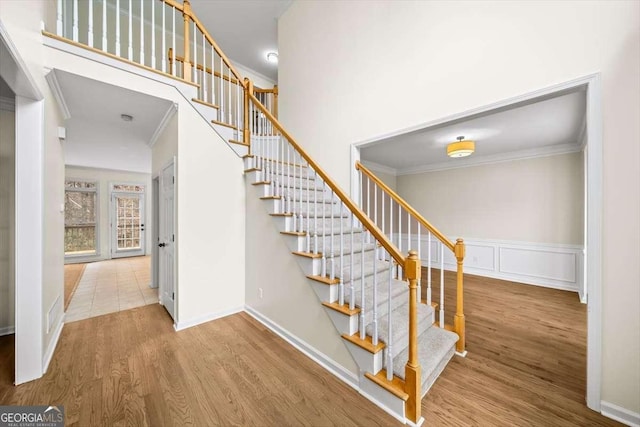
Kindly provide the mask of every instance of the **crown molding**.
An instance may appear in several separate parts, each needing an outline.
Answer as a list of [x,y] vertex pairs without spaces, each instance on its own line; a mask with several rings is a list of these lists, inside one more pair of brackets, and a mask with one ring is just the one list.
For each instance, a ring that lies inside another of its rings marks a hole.
[[398,169],[397,174],[399,176],[454,169],[499,163],[511,161],[521,160],[579,152],[583,149],[580,144],[570,143],[543,147],[532,149],[473,158],[467,158],[462,161],[465,163],[451,162],[444,162],[421,166]]
[[361,162],[364,166],[373,171],[376,172],[388,174],[393,176],[397,176],[397,170],[394,168],[384,165],[366,160],[361,160]]
[[151,148],[153,147],[164,130],[178,109],[177,103],[171,103],[165,114],[147,144]]
[[1,97],[0,95],[0,110],[7,111],[15,111],[15,100],[14,98],[6,97]]
[[65,99],[61,88],[59,84],[55,70],[51,70],[50,72],[45,75],[45,78],[60,109],[64,120],[67,120],[71,118],[71,114]]

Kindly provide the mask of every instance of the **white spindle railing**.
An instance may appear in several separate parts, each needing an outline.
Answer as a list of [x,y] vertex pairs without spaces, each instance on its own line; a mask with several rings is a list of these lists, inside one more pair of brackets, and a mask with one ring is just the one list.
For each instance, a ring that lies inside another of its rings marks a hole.
[[[381,181],[369,170],[358,162],[356,167],[359,173],[358,181],[360,185],[359,199],[361,206],[365,206],[373,221],[391,241],[395,243],[401,253],[406,248],[407,252],[417,248],[417,255],[420,260],[424,253],[422,239],[426,237],[426,262],[422,263],[426,270],[426,285],[424,302],[432,306],[432,268],[438,268],[440,275],[439,285],[438,318],[438,326],[445,327],[445,297],[446,293],[444,267],[445,246],[455,257],[464,256],[464,246],[461,240],[454,244],[448,240],[436,230],[392,190]],[[462,283],[462,270],[459,264],[457,274],[457,283],[456,292],[461,295]],[[422,279],[417,279],[417,302],[422,302]],[[394,276],[399,280],[403,279],[403,266],[398,265]],[[461,307],[456,307],[456,318],[465,318]],[[377,196],[378,190],[382,191],[382,196],[379,201]],[[366,178],[366,189],[362,184]],[[387,204],[385,195],[390,196]],[[381,222],[378,215],[379,209],[381,213]],[[464,333],[462,324],[459,332]]]

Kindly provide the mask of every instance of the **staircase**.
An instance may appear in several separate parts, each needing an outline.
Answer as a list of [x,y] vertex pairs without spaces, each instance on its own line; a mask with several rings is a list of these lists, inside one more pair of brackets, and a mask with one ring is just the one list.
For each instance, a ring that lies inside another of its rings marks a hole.
[[[270,216],[281,236],[282,244],[287,246],[357,365],[360,391],[401,421],[414,425],[422,424],[420,402],[455,353],[464,355],[464,315],[462,309],[462,267],[465,247],[461,240],[453,244],[363,166],[357,165],[360,174],[360,202],[356,203],[340,188],[287,132],[277,119],[277,89],[255,89],[251,81],[242,78],[194,14],[188,1],[162,0],[152,2],[148,18],[141,7],[135,20],[151,27],[140,34],[152,34],[152,47],[141,42],[139,56],[132,55],[131,37],[116,38],[115,51],[110,53],[105,31],[102,35],[102,52],[94,46],[101,38],[93,33],[93,7],[102,9],[102,28],[107,28],[107,1],[57,0],[57,34],[43,32],[47,36],[79,46],[84,27],[77,16],[88,16],[86,48],[188,83],[198,83],[183,93],[197,111],[243,160],[248,193],[264,201],[265,214]],[[432,239],[439,254],[441,281],[443,285],[444,251],[449,249],[457,261],[457,304],[454,326],[446,325],[444,319],[444,286],[440,286],[440,304],[431,299]],[[422,280],[422,230],[428,238],[426,265],[428,279]],[[180,39],[176,44],[176,14],[184,22]],[[382,196],[382,219],[378,221],[378,194]],[[77,8],[88,6],[90,12],[79,14]],[[133,18],[129,8],[128,25],[131,33]],[[161,17],[163,27],[158,30],[155,21]],[[119,46],[120,40],[128,40],[129,47]],[[422,298],[423,282],[426,286],[427,299]],[[160,56],[155,53],[156,44],[161,44]],[[162,34],[161,43],[157,43],[157,30]],[[116,10],[117,17],[127,11]],[[364,176],[368,187],[362,187]],[[403,243],[409,250],[402,252]]]

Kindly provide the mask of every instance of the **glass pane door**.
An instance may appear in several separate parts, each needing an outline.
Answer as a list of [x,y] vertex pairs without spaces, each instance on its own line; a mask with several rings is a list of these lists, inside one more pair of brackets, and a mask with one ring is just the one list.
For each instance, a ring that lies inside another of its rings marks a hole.
[[144,255],[144,194],[114,194],[112,199],[114,208],[113,239],[113,257]]

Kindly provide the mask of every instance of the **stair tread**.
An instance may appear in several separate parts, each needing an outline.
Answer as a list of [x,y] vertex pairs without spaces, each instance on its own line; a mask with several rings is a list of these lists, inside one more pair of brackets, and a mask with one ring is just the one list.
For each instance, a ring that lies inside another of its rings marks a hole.
[[[388,333],[388,315],[381,316],[378,321],[379,339],[387,344],[391,341],[391,351],[394,358],[399,354],[407,350],[408,340],[408,323],[409,315],[408,292],[405,292],[405,303],[400,305],[392,311],[391,319],[392,323],[392,338],[389,342]],[[418,335],[432,328],[431,319],[433,312],[433,308],[423,304],[418,304]],[[373,335],[373,324],[369,322],[366,328],[367,335]],[[405,377],[398,375],[402,378]]]
[[[455,345],[459,338],[457,334],[438,327],[431,327],[418,335],[418,357],[421,368],[422,391],[425,392],[425,386],[434,380],[433,375],[441,364],[452,352]],[[394,374],[403,380],[405,377],[405,366],[408,359],[408,347],[399,352],[394,358],[393,366]]]
[[192,98],[192,101],[211,108],[217,109],[221,108],[219,106],[196,98]]

